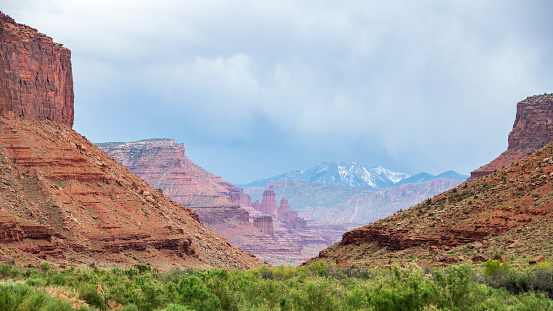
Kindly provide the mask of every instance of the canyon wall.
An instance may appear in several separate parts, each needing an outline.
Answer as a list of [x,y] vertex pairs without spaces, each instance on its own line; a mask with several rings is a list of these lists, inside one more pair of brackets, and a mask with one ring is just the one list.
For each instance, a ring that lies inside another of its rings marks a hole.
[[0,115],[12,117],[23,117],[35,120],[51,120],[72,127],[74,118],[74,103],[73,82],[70,50],[55,42],[49,37],[28,26],[16,23],[12,18],[0,12]]
[[182,204],[192,208],[199,207],[220,207],[224,206],[238,208],[242,195],[241,189],[235,187],[230,183],[198,166],[185,156],[184,144],[176,144],[174,139],[149,139],[143,141],[123,143],[103,143],[97,145],[103,150],[133,172],[138,175],[155,188],[161,189],[165,195]]
[[529,97],[517,104],[517,111],[512,131],[508,134],[508,149],[490,163],[479,168],[471,172],[471,176],[468,181],[472,181],[476,179],[490,174],[497,170],[507,166],[542,148],[553,140],[553,94],[543,94]]

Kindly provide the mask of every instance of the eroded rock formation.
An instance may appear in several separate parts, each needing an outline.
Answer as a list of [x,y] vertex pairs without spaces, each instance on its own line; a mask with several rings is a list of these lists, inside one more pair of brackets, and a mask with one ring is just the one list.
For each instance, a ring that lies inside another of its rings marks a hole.
[[71,52],[61,44],[53,42],[52,38],[40,33],[34,28],[21,24],[16,23],[12,18],[0,12],[0,115],[23,117],[38,120],[50,120],[64,124],[70,127],[73,125],[74,113],[74,100],[71,58]]
[[529,97],[517,104],[517,112],[512,131],[508,134],[508,149],[490,163],[471,172],[471,176],[468,181],[472,181],[476,179],[490,174],[519,160],[543,147],[553,140],[553,94],[545,94]]
[[209,225],[231,221],[249,224],[249,213],[239,206],[242,201],[247,202],[249,195],[244,194],[242,189],[236,188],[230,183],[198,166],[185,156],[184,144],[175,144],[175,139],[149,139],[143,141],[124,143],[103,143],[97,145],[103,150],[154,187],[161,189],[163,193],[175,201],[191,208],[199,215],[201,221]]
[[268,190],[265,190],[263,194],[262,201],[260,207],[260,211],[268,215],[275,216],[279,215],[278,214],[278,208],[276,200],[276,196],[272,185],[270,185]]
[[269,235],[274,236],[273,217],[271,216],[261,216],[254,219],[254,226],[260,230],[260,231]]
[[298,211],[292,211],[289,204],[287,199],[284,196],[281,200],[280,207],[278,213],[278,217],[286,223],[288,228],[292,230],[307,230],[307,222],[304,218],[298,217]]

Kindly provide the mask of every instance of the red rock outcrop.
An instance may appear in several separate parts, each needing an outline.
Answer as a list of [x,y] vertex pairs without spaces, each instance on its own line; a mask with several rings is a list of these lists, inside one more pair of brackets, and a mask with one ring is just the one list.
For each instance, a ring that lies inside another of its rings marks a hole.
[[277,216],[278,214],[278,208],[276,200],[276,196],[272,185],[270,185],[268,190],[265,190],[263,194],[262,201],[260,207],[261,212],[265,213],[265,214],[273,216]]
[[262,216],[254,219],[254,226],[260,230],[262,232],[266,233],[266,234],[274,236],[273,217],[271,216]]
[[199,215],[201,221],[209,226],[219,223],[231,222],[234,226],[238,223],[245,225],[249,224],[249,213],[239,206],[242,201],[247,202],[248,195],[244,194],[242,190],[234,186],[230,183],[198,166],[185,156],[184,144],[176,144],[174,139],[149,139],[143,141],[124,143],[103,143],[97,145],[103,150],[154,187],[161,189],[163,193],[175,201],[191,208]]
[[490,174],[497,170],[507,166],[542,148],[553,140],[553,94],[546,94],[529,97],[517,104],[517,112],[512,131],[508,134],[508,149],[490,163],[471,172],[471,176],[467,181],[472,181],[476,179]]
[[241,190],[228,182],[196,165],[185,156],[184,144],[175,144],[175,139],[149,139],[136,142],[122,143],[103,143],[97,145],[103,150],[133,172],[138,175],[155,188],[161,189],[165,195],[182,204],[191,207],[207,207],[238,206],[241,200]]
[[242,206],[252,206],[251,197],[249,194],[244,193],[244,190],[242,189],[240,189],[240,203],[238,203]]
[[15,116],[28,118],[36,120],[50,120],[64,124],[70,127],[73,125],[74,113],[74,100],[71,58],[71,51],[60,44],[53,42],[52,38],[40,33],[35,29],[25,25],[16,23],[12,18],[0,12],[0,115]]
[[278,213],[278,218],[286,222],[288,228],[292,230],[307,230],[307,222],[304,218],[298,217],[298,211],[292,211],[289,204],[287,199],[284,196],[281,200],[280,207]]

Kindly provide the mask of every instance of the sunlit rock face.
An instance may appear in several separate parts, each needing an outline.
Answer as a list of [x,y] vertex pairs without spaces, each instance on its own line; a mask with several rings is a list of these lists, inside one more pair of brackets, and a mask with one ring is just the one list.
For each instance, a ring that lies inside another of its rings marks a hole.
[[72,127],[74,118],[74,100],[71,58],[71,51],[60,44],[53,42],[52,38],[40,33],[34,28],[21,24],[16,23],[12,18],[0,12],[0,114],[9,117],[23,117],[35,120],[51,120]]

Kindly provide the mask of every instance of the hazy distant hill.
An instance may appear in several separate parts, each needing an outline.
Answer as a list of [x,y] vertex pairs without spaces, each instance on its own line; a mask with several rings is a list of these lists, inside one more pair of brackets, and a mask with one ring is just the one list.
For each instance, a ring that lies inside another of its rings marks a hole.
[[[300,216],[308,219],[341,222],[368,223],[391,215],[400,209],[404,209],[459,185],[463,181],[450,179],[436,179],[426,182],[410,183],[391,188],[379,189],[365,189],[310,182],[300,182],[293,180],[279,180],[271,182],[278,200],[283,197],[287,198],[292,209],[299,211]],[[252,200],[261,200],[265,186],[248,188],[244,191],[252,196]]]
[[453,171],[449,171],[436,176],[424,172],[419,174],[405,173],[395,172],[379,166],[371,168],[367,168],[360,164],[354,162],[349,164],[344,163],[324,162],[307,169],[294,171],[269,178],[258,180],[245,185],[237,185],[242,188],[259,187],[264,187],[272,181],[279,180],[293,180],[301,182],[309,182],[327,184],[339,186],[360,188],[365,189],[380,189],[400,186],[402,184],[418,182],[425,182],[440,178],[459,180],[464,181],[470,176],[460,174]]

